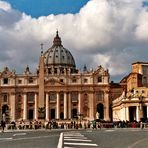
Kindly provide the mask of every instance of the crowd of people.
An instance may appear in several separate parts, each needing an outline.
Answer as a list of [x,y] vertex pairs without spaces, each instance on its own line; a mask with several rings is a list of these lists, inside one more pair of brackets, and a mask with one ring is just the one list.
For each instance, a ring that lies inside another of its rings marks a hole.
[[114,122],[106,121],[95,121],[97,120],[89,121],[81,121],[75,120],[70,122],[68,121],[59,121],[53,120],[46,122],[34,120],[35,121],[26,121],[22,120],[18,122],[13,121],[9,123],[6,124],[6,122],[2,120],[1,121],[1,128],[3,133],[5,128],[10,129],[43,129],[41,128],[48,129],[81,129],[79,128],[88,129],[93,129],[110,128],[144,128],[144,124],[142,122],[132,121],[134,122],[124,121],[118,121]]

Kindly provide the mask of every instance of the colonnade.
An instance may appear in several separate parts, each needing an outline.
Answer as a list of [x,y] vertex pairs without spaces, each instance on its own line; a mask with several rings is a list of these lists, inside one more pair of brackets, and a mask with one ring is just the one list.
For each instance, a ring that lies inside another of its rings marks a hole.
[[[71,94],[69,93],[64,92],[64,119],[71,119],[72,117],[72,111],[71,113],[72,107],[72,103]],[[22,118],[23,120],[27,120],[28,119],[27,115],[28,109],[27,97],[27,93],[24,93],[22,97],[23,103],[22,101],[23,105],[23,113]],[[49,93],[47,92],[45,96],[46,96],[45,99],[45,119],[48,120],[49,120],[49,112],[51,108],[50,106]],[[61,93],[57,92],[56,97],[56,102],[55,100],[56,108],[55,106],[56,112],[55,110],[56,114],[55,119],[60,119],[60,94]],[[39,94],[35,93],[34,98],[34,109],[33,107],[34,113],[34,120],[38,120],[38,95]],[[11,94],[11,97],[13,100],[11,104],[10,103],[11,109],[11,114],[10,112],[11,120],[15,120],[15,107],[16,109],[15,102],[15,97],[14,95],[12,96]],[[82,112],[81,111],[81,93],[78,94],[78,98],[77,102],[78,104],[76,108],[78,113]]]
[[[63,106],[61,109],[61,103],[60,92],[56,92],[56,99],[55,101],[51,103],[49,99],[50,98],[49,96],[50,92],[45,92],[45,120],[50,120],[51,116],[51,109],[55,109],[55,119],[60,119],[60,115],[62,111],[63,115],[63,119],[71,119],[72,117],[72,110],[75,109],[77,110],[77,113],[79,113],[83,114],[83,101],[82,99],[83,97],[81,92],[78,92],[78,95],[76,96],[76,100],[72,100],[72,94],[69,92],[62,92],[63,93],[63,100],[62,102]],[[95,107],[96,105],[94,101],[95,96],[92,92],[92,94],[89,94],[88,101],[89,99],[88,108],[89,108],[88,113],[88,118],[90,119],[94,119],[96,114],[96,110]],[[22,119],[24,120],[28,120],[28,106],[27,93],[23,93],[22,98]],[[38,120],[38,107],[39,109],[38,102],[38,97],[39,97],[37,93],[34,93],[33,107],[31,108],[33,111],[33,120]],[[15,95],[11,95],[12,100],[10,105],[11,111],[10,116],[11,120],[16,120],[15,114],[16,110],[16,103],[14,103],[15,101]],[[104,117],[105,120],[109,120],[109,98],[107,93],[106,97],[107,97],[105,102],[107,105],[105,106]],[[75,106],[72,105],[75,104]]]
[[[72,111],[71,113],[72,109],[72,105],[71,94],[69,93],[64,92],[64,105],[63,109],[64,115],[64,119],[71,119],[72,117]],[[56,97],[56,119],[60,119],[60,94],[61,93],[57,92]],[[48,120],[49,120],[49,107],[50,109],[49,103],[50,105],[49,100],[49,93],[46,93],[46,114],[45,119]],[[76,108],[79,114],[81,111],[81,101],[82,103],[81,98],[81,93],[79,93],[78,96],[78,104]]]
[[[126,106],[120,110],[120,114],[117,113],[117,111],[115,111],[116,113],[114,114],[118,114],[119,120],[125,120],[130,121],[130,118],[132,118],[137,121],[138,121],[142,120],[140,119],[144,117],[143,107],[142,104],[138,104],[134,106]],[[148,106],[146,106],[146,118],[148,118]],[[131,111],[130,108],[132,108],[132,112],[129,111]]]

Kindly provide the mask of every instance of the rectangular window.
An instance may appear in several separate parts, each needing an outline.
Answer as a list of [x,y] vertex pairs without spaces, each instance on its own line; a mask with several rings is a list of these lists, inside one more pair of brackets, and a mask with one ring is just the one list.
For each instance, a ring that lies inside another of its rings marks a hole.
[[28,81],[29,83],[33,83],[33,78],[31,76]]
[[4,78],[3,80],[3,84],[8,84],[8,78]]
[[71,95],[72,102],[77,102],[78,100],[78,93],[76,92],[72,92]]
[[57,74],[57,68],[54,68],[54,73]]
[[64,82],[64,80],[62,79],[60,79],[60,82]]
[[84,83],[88,83],[88,79],[85,78],[84,81]]
[[76,83],[77,82],[76,78],[73,78],[72,81],[72,83]]
[[28,93],[28,102],[34,102],[34,93]]
[[18,84],[22,84],[22,80],[18,80]]
[[4,103],[8,102],[8,98],[7,94],[4,94],[3,98],[3,102],[6,102]]
[[49,101],[51,102],[55,102],[56,100],[56,93],[50,93],[49,96]]
[[98,79],[98,83],[101,82],[102,82],[102,76],[99,76]]
[[48,74],[49,74],[53,73],[51,72],[51,68],[48,68]]
[[64,101],[64,94],[62,92],[60,95],[60,101]]
[[103,91],[99,91],[96,95],[96,100],[99,101],[103,101],[104,99],[104,92]]

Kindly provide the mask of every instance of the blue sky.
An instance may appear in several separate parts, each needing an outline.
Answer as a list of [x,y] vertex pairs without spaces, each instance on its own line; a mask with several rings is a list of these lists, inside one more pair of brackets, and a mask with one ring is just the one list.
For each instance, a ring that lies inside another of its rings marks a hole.
[[[32,17],[36,17],[36,18],[44,15],[45,16],[49,15],[50,14],[62,14],[71,13],[75,14],[75,13],[79,12],[80,8],[81,8],[90,0],[3,0],[9,2],[13,8],[32,16]],[[146,6],[148,6],[148,1],[146,0],[142,3]]]
[[90,0],[4,0],[8,2],[9,2],[14,9],[18,9],[19,11],[24,12],[27,14],[32,16],[33,17],[38,17],[44,15],[46,16],[50,14],[57,14],[64,13],[62,14],[71,13],[77,13],[80,9],[82,7]]

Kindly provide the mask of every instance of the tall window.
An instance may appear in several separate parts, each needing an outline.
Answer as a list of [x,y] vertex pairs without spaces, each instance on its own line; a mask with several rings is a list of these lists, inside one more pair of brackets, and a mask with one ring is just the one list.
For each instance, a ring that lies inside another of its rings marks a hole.
[[28,93],[28,100],[29,102],[33,102],[34,100],[34,93]]
[[88,110],[88,104],[89,102],[88,101],[89,97],[88,99],[88,94],[86,92],[83,97],[84,97],[83,102],[83,116],[86,117],[87,117],[89,113]]
[[88,83],[88,79],[86,77],[84,80],[84,83]]
[[60,93],[60,101],[64,101],[64,94],[62,93]]
[[21,95],[18,95],[18,103],[21,103],[22,99]]
[[57,68],[54,68],[54,73],[57,74]]
[[71,97],[72,103],[74,101],[78,101],[78,92],[73,92],[71,93]]
[[104,92],[102,91],[100,91],[96,93],[96,100],[99,101],[103,101],[104,97]]
[[84,103],[83,101],[84,105],[88,106],[86,105],[88,105],[88,96],[85,92],[84,97]]
[[48,68],[48,74],[51,74],[52,73],[51,70],[52,72],[51,68]]
[[56,101],[56,93],[52,92],[49,94],[49,101]]
[[3,101],[4,102],[8,102],[8,98],[7,94],[4,94]]

